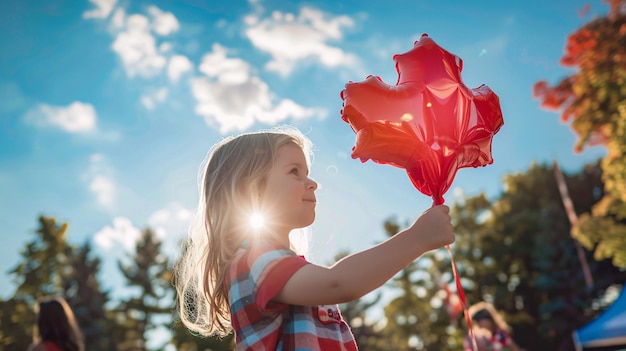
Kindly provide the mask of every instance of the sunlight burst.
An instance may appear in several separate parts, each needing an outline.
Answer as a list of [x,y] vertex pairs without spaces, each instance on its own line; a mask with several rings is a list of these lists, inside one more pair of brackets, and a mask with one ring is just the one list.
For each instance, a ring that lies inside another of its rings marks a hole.
[[250,217],[249,222],[249,224],[253,230],[258,230],[264,227],[265,223],[265,218],[262,214],[258,213],[253,213]]

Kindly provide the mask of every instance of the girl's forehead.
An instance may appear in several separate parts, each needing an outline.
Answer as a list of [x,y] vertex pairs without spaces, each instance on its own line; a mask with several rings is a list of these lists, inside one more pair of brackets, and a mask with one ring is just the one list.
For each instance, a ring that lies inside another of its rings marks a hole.
[[285,158],[300,157],[304,159],[305,158],[304,153],[301,147],[295,144],[291,143],[287,143],[279,147],[278,150],[277,158]]
[[298,164],[304,167],[308,167],[308,163],[306,158],[304,152],[301,147],[295,144],[290,143],[280,146],[277,153],[275,163],[280,164],[288,165],[289,164]]

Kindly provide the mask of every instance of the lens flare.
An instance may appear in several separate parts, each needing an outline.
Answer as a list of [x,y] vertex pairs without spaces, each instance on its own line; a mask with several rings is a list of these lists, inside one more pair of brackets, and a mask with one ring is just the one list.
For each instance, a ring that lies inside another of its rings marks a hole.
[[259,230],[263,228],[265,225],[265,216],[264,216],[260,213],[254,213],[250,216],[249,220],[249,224],[251,228],[255,230]]

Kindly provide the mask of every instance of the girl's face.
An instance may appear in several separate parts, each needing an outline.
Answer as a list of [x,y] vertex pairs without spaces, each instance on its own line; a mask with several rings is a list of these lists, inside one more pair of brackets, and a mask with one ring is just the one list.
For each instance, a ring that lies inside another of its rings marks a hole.
[[491,320],[487,318],[484,318],[477,321],[477,325],[482,328],[489,330],[493,332],[495,331],[495,323]]
[[315,216],[316,197],[314,192],[317,188],[317,183],[308,178],[308,169],[304,153],[300,147],[292,143],[281,146],[278,150],[276,159],[267,177],[266,186],[262,195],[263,205],[268,226],[282,236],[288,238],[288,234],[291,230],[308,226],[313,223]]

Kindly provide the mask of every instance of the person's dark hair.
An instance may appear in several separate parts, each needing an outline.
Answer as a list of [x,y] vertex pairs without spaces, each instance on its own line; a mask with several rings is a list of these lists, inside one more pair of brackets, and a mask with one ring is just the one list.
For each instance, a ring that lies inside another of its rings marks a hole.
[[36,318],[36,324],[33,340],[35,344],[47,342],[52,342],[65,351],[84,351],[83,339],[82,334],[75,320],[74,314],[66,301],[62,298],[58,296],[39,298],[36,308],[37,315]]
[[506,323],[502,315],[496,310],[494,306],[489,303],[483,301],[473,305],[468,308],[469,315],[473,321],[478,321],[486,319],[493,321],[498,328],[509,333],[513,332],[512,331],[511,327]]
[[482,309],[478,311],[472,316],[472,320],[477,321],[488,319],[489,320],[494,321],[493,317],[490,312],[486,309]]

